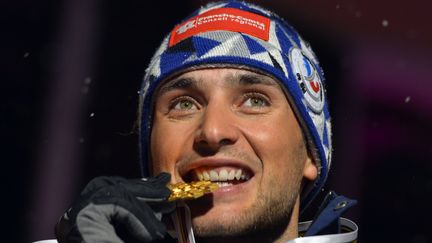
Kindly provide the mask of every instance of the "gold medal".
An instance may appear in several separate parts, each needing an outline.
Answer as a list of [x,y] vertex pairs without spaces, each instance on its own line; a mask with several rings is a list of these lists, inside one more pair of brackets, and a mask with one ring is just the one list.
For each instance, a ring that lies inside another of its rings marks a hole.
[[168,200],[169,201],[182,200],[195,199],[200,197],[207,193],[210,193],[214,191],[219,188],[218,184],[210,181],[195,181],[188,183],[182,182],[174,184],[169,184],[168,187],[172,192]]

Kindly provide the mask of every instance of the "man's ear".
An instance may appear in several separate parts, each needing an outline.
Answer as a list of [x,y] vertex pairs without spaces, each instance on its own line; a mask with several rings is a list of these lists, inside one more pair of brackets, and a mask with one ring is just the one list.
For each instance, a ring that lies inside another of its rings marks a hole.
[[308,180],[313,181],[317,178],[318,174],[318,170],[316,165],[311,158],[311,156],[309,152],[308,151],[307,155],[303,170],[303,174],[304,178]]

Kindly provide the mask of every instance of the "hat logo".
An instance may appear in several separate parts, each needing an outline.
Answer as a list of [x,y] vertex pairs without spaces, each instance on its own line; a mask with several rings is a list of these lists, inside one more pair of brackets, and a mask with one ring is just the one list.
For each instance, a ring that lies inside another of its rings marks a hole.
[[290,53],[290,59],[293,71],[302,92],[305,100],[307,104],[313,111],[317,113],[321,113],[324,105],[323,90],[321,79],[318,73],[314,64],[301,50],[297,48],[293,48]]
[[265,41],[269,41],[270,23],[270,18],[261,15],[235,8],[217,8],[205,12],[191,18],[175,27],[171,33],[169,44],[169,48],[183,40],[192,36],[196,36],[206,32],[215,31],[228,31],[241,33],[250,35]]

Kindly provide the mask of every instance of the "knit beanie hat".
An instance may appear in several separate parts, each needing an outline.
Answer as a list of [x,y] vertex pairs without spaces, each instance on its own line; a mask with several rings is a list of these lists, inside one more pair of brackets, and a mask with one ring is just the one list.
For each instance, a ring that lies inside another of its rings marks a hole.
[[314,53],[307,42],[303,40],[296,30],[282,19],[273,13],[250,3],[234,1],[225,1],[208,4],[198,10],[173,29],[163,41],[153,57],[146,72],[140,92],[139,123],[141,167],[143,176],[149,176],[150,135],[152,127],[153,103],[153,94],[162,81],[192,68],[197,69],[210,66],[235,67],[245,67],[273,76],[285,89],[286,95],[299,121],[308,144],[308,148],[318,169],[318,176],[316,180],[306,185],[301,194],[301,205],[302,211],[319,192],[326,180],[331,162],[331,125],[324,85],[323,72]]

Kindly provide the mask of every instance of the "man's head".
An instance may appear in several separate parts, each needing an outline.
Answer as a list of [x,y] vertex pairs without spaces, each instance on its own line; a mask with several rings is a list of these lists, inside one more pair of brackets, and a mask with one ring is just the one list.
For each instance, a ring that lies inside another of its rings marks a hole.
[[242,235],[256,230],[265,231],[279,225],[286,225],[290,220],[291,210],[298,197],[303,178],[313,181],[317,175],[317,170],[308,154],[302,131],[281,87],[277,81],[270,77],[246,70],[229,68],[207,68],[187,72],[175,77],[162,85],[155,95],[155,104],[151,137],[151,155],[154,172],[166,171],[172,173],[174,182],[207,179],[220,182],[221,188],[210,197],[191,202],[194,217],[195,231],[198,236],[231,236]]
[[151,61],[143,83],[140,106],[140,126],[142,165],[144,175],[164,171],[172,173],[174,182],[207,179],[221,182],[222,187],[210,197],[192,203],[195,229],[199,236],[224,235],[236,236],[277,227],[283,232],[293,217],[297,218],[298,208],[306,206],[317,193],[325,181],[330,163],[331,146],[329,116],[324,92],[322,72],[312,51],[293,28],[272,13],[252,5],[233,1],[207,5],[182,22],[167,36]]

